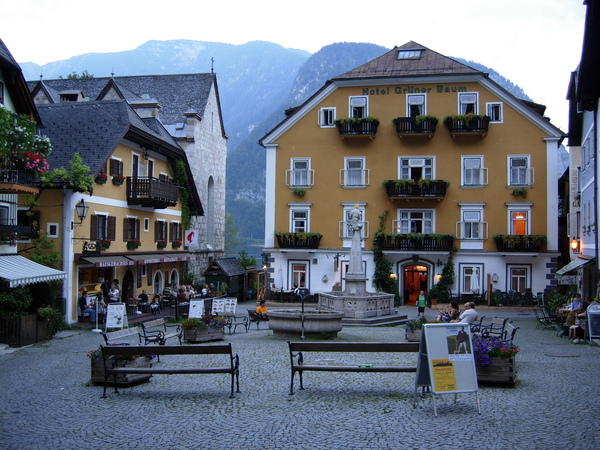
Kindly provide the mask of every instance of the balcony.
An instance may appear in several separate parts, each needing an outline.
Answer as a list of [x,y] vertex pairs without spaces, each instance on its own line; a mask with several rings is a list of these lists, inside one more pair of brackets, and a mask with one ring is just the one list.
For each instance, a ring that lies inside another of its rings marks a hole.
[[543,247],[545,247],[547,242],[547,237],[544,235],[503,235],[497,234],[492,237],[496,243],[498,251],[503,252],[541,252]]
[[0,162],[0,193],[4,193],[15,194],[22,193],[37,194],[39,191],[37,186],[39,182],[37,177],[33,171],[19,168],[16,166],[14,161],[4,160]]
[[342,140],[349,138],[367,138],[371,140],[375,139],[379,123],[379,119],[372,117],[366,117],[362,118],[345,118],[334,120]]
[[439,201],[445,198],[447,188],[450,183],[445,180],[441,180],[421,179],[417,181],[411,179],[407,180],[385,180],[383,183],[386,189],[387,195],[390,200],[401,199],[409,200],[412,199],[435,199]]
[[388,233],[386,234],[381,234],[377,236],[377,245],[384,250],[411,251],[448,251],[452,250],[455,236],[451,234],[424,234],[416,233],[402,234]]
[[483,137],[487,135],[490,120],[489,116],[470,114],[462,114],[460,115],[452,115],[444,117],[444,123],[448,129],[452,137],[468,135],[480,136]]
[[138,205],[146,207],[152,207],[156,209],[162,209],[168,207],[176,206],[179,199],[179,186],[174,183],[156,178],[150,177],[127,177],[127,199],[129,205]]
[[275,235],[276,236],[279,248],[292,249],[318,249],[322,235],[318,233],[306,233],[302,232],[298,233],[288,233],[276,232]]
[[5,219],[7,220],[0,221],[0,234],[9,234],[14,235],[17,239],[21,240],[25,239],[29,239],[33,237],[38,237],[38,232],[33,233],[31,225],[17,225],[15,220]]
[[432,138],[435,132],[438,119],[433,116],[417,116],[415,117],[400,117],[393,119],[393,123],[400,138],[411,136],[420,136]]

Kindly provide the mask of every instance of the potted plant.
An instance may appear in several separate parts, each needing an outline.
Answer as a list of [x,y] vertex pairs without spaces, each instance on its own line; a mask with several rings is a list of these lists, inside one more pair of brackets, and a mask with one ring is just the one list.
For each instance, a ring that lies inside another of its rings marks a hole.
[[[142,356],[138,355],[129,355],[125,356],[117,356],[111,357],[107,364],[111,364],[115,367],[135,366],[141,368],[147,368],[152,367],[151,361],[153,357]],[[104,365],[101,348],[99,346],[97,349],[89,351],[87,355],[91,362],[91,383],[104,383],[105,376]],[[115,382],[119,386],[128,385],[134,383],[148,380],[151,376],[150,374],[118,374]],[[110,385],[114,385],[112,375],[108,380]]]
[[405,336],[406,341],[411,342],[420,342],[421,338],[421,333],[423,324],[427,323],[427,321],[424,317],[420,317],[413,320],[408,321],[405,326],[406,331]]
[[515,197],[522,197],[523,199],[527,198],[527,190],[524,188],[517,188],[512,191],[512,195]]
[[516,380],[515,358],[518,353],[520,348],[497,337],[485,337],[474,335],[472,339],[474,355],[477,373],[478,382],[505,383],[514,384]]
[[105,184],[107,181],[108,175],[102,172],[96,176],[95,181],[98,184]]
[[227,325],[227,320],[225,317],[208,314],[198,318],[190,318],[182,320],[182,325],[184,332],[184,339],[189,342],[201,342],[224,339],[224,326]]
[[126,178],[125,176],[121,174],[117,174],[112,177],[112,180],[113,184],[118,185],[122,185],[124,182]]
[[98,245],[101,250],[105,250],[109,248],[111,244],[111,241],[107,239],[102,239],[98,241]]
[[158,249],[162,249],[166,248],[167,244],[167,241],[163,240],[159,240],[158,242],[157,240],[157,247]]
[[297,196],[302,197],[306,194],[306,190],[302,188],[296,188],[293,190],[293,194]]
[[171,242],[173,250],[174,249],[177,249],[181,247],[182,243],[182,241],[180,240],[175,240]]
[[140,240],[136,239],[129,239],[126,244],[128,249],[132,250],[133,249],[137,249],[141,244]]

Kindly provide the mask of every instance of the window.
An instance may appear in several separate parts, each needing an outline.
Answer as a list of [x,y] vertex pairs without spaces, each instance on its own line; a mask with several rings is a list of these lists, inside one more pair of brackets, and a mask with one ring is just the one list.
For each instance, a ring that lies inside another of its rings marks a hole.
[[531,171],[529,165],[529,156],[518,155],[520,156],[508,156],[509,186],[532,185],[531,175]]
[[123,175],[123,162],[117,159],[111,158],[110,161],[110,173],[108,173],[112,176],[119,175]]
[[156,221],[155,222],[155,241],[167,241],[167,231],[168,223],[163,220],[158,220]]
[[529,215],[529,211],[517,210],[509,210],[510,220],[510,234],[517,235],[525,235],[529,234],[529,224],[528,219]]
[[478,114],[478,93],[459,93],[459,114]]
[[150,227],[150,219],[148,218],[144,218],[144,231],[147,232],[149,231]]
[[48,223],[46,227],[47,237],[50,238],[58,238],[59,236],[59,224],[57,223]]
[[398,53],[397,59],[399,60],[414,59],[420,59],[422,51],[421,49],[406,49],[404,50],[399,50]]
[[342,185],[348,187],[365,187],[368,183],[367,171],[365,168],[365,160],[364,156],[359,158],[345,158],[344,161],[345,168],[343,171]]
[[459,235],[461,239],[483,239],[483,235],[482,210],[466,210],[466,209],[462,211],[462,226],[460,235]]
[[483,266],[478,264],[460,264],[461,276],[461,284],[460,288],[461,292],[468,292],[476,294],[482,291],[482,284],[484,280],[482,280]]
[[124,241],[128,241],[134,239],[140,240],[140,222],[137,218],[133,217],[125,217],[124,220]]
[[291,159],[291,169],[286,172],[286,183],[291,187],[309,187],[313,185],[313,172],[310,168],[311,159],[307,158],[300,159]]
[[360,96],[356,97],[350,97],[350,117],[355,118],[362,118],[368,116],[368,105],[366,96]]
[[171,222],[170,226],[169,241],[176,241],[174,240],[182,241],[182,224],[177,222]]
[[91,240],[109,240],[114,241],[116,238],[116,219],[114,216],[110,216],[106,214],[95,214],[91,216],[91,225],[90,234]]
[[319,125],[322,127],[335,127],[334,122],[336,118],[336,108],[321,108],[319,111]]
[[426,114],[425,101],[425,95],[421,94],[415,95],[407,94],[406,100],[407,102],[407,117],[415,117],[419,115],[423,115]]
[[310,288],[306,285],[308,278],[308,266],[307,262],[290,262],[290,271],[291,281],[290,279],[291,288],[295,289],[297,287],[303,287]]
[[499,123],[503,122],[503,104],[500,102],[496,102],[492,103],[486,103],[486,113],[490,118],[490,123]]
[[399,226],[397,232],[403,234],[414,233],[429,234],[433,232],[433,211],[429,210],[399,210]]
[[517,292],[524,293],[529,286],[529,267],[524,267],[508,266],[509,276],[509,290]]
[[290,208],[290,232],[298,233],[301,232],[310,232],[310,221],[309,223],[310,216],[309,214],[310,210],[308,205],[299,205]]
[[412,179],[416,181],[420,179],[433,179],[433,158],[399,158],[399,162],[400,168],[399,167],[400,178],[405,180]]
[[483,168],[483,156],[468,156],[470,157],[462,156],[462,186],[482,186],[487,184],[486,175],[488,170]]
[[17,223],[18,227],[19,240],[26,240],[35,239],[39,237],[40,224],[40,211],[29,211],[29,209],[17,209]]

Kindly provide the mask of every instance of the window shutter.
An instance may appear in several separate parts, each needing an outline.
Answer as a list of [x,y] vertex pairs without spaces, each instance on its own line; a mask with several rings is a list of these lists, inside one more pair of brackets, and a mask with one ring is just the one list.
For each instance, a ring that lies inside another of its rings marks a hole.
[[135,219],[135,237],[136,239],[140,239],[140,221],[139,219]]
[[579,168],[577,167],[571,167],[570,170],[570,191],[573,195],[573,193],[578,193],[579,191]]
[[98,216],[96,215],[91,215],[91,219],[90,240],[99,240],[100,238],[98,235]]
[[108,216],[107,219],[107,239],[114,241],[116,240],[116,217],[112,216]]
[[159,221],[155,221],[155,234],[154,232],[155,241],[161,240],[160,239],[160,223]]

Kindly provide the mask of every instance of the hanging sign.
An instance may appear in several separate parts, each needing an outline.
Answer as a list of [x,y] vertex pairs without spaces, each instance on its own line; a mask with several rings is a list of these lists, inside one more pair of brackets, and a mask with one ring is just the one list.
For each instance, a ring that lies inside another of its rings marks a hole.
[[184,234],[184,240],[183,244],[186,246],[198,246],[198,230],[186,230]]

